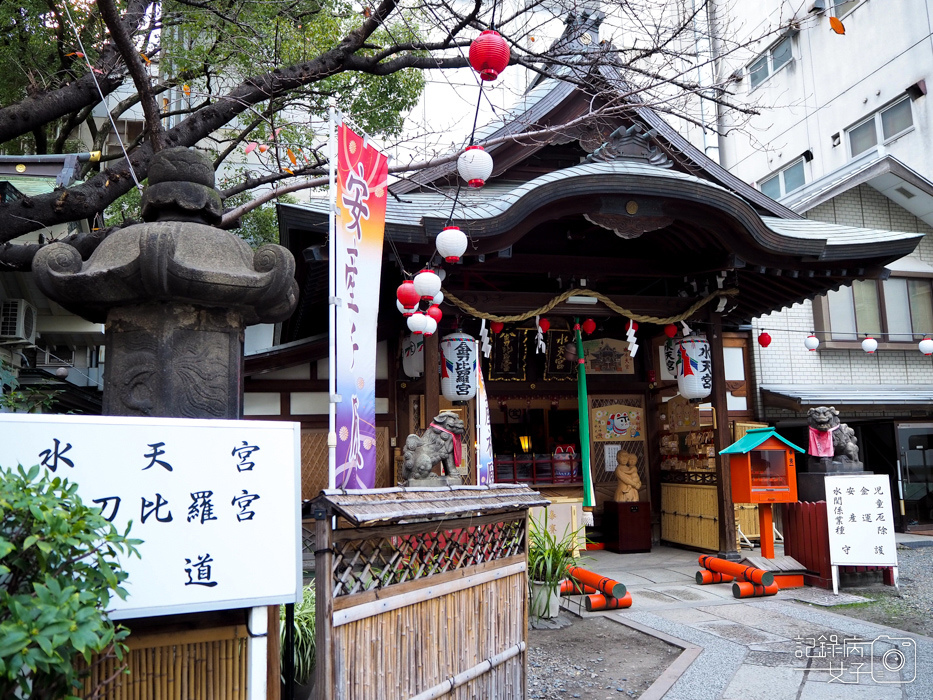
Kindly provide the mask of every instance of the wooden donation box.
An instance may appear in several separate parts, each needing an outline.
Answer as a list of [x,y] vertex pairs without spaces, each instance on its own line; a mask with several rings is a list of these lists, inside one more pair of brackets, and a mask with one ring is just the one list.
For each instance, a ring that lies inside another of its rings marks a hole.
[[762,557],[773,558],[774,537],[771,503],[797,502],[797,491],[795,457],[794,451],[805,452],[776,433],[773,427],[748,430],[746,435],[719,453],[730,455],[729,465],[731,476],[732,497],[734,502],[758,504]]
[[607,550],[618,553],[647,552],[651,551],[651,521],[650,502],[646,501],[620,502],[606,500],[604,504],[603,529]]

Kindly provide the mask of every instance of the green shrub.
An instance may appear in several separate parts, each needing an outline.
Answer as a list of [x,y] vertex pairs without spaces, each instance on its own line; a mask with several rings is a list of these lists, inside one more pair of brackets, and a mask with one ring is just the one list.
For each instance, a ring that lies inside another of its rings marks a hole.
[[84,505],[77,493],[77,484],[55,477],[35,466],[27,470],[20,466],[16,469],[0,469],[0,699],[19,697],[40,700],[72,698],[84,675],[74,665],[80,659],[89,664],[93,654],[114,654],[121,660],[126,650],[123,641],[129,632],[114,625],[105,612],[113,594],[125,599],[126,591],[120,586],[127,576],[116,561],[118,553],[139,556],[135,546],[142,541],[128,538],[129,525],[123,535],[94,508]]
[[[295,605],[294,614],[294,678],[296,683],[300,685],[307,685],[312,678],[314,670],[316,657],[315,653],[316,615],[314,582],[303,588],[303,600]],[[281,606],[280,618],[281,649],[285,654],[286,622],[286,613],[285,606]]]

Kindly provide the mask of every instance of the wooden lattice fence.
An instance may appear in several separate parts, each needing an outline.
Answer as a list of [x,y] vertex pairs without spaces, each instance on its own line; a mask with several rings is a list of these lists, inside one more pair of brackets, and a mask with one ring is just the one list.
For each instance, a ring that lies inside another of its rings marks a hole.
[[[526,539],[528,507],[548,502],[526,486],[496,486],[435,489],[389,489],[349,494],[327,492],[313,505],[316,521],[317,650],[316,687],[320,700],[343,699],[380,700],[441,698],[525,698],[526,673],[525,651],[527,622]],[[333,514],[345,526],[331,529]]]

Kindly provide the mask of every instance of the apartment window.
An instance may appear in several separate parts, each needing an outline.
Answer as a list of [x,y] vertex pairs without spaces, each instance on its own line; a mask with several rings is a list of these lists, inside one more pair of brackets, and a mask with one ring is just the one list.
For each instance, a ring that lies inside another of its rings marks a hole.
[[910,98],[906,96],[896,102],[880,110],[855,126],[847,130],[847,134],[851,155],[854,157],[874,147],[879,143],[887,143],[913,128]]
[[831,0],[831,3],[834,15],[839,18],[844,16],[853,10],[857,6],[861,4],[863,0]]
[[775,200],[805,185],[804,160],[801,158],[772,175],[762,180],[758,184],[760,191]]
[[791,61],[793,57],[792,44],[792,37],[788,36],[774,45],[748,66],[748,70],[752,90],[772,74]]
[[120,144],[120,138],[128,150],[132,143],[142,134],[145,122],[137,120],[117,120],[116,123],[119,134],[119,138],[112,130],[108,135],[103,150],[105,155],[118,154],[122,154],[122,150]]
[[860,281],[827,294],[830,340],[859,340],[870,334],[881,340],[889,342],[913,342],[933,333],[933,285],[930,278],[893,277],[883,281]]

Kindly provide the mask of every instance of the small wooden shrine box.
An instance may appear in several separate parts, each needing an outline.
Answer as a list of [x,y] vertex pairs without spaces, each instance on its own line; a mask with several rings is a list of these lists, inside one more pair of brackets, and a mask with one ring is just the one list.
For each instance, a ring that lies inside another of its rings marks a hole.
[[795,458],[794,450],[804,453],[804,450],[789,442],[776,433],[773,428],[750,429],[745,436],[720,452],[729,456],[733,502],[755,504],[797,502],[797,493]]

